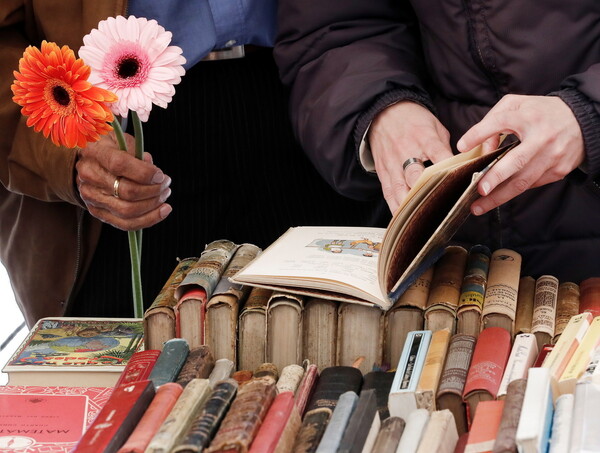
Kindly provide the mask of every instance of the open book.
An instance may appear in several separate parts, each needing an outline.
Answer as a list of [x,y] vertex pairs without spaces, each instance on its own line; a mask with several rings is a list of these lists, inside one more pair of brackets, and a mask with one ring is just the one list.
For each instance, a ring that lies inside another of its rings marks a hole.
[[314,227],[310,226],[292,227],[249,264],[231,278],[234,282],[347,302],[374,304],[388,310],[412,282],[438,259],[455,232],[468,216],[472,202],[479,197],[476,187],[482,175],[512,147],[514,143],[483,155],[479,147],[427,167],[394,215],[387,228],[351,227]]

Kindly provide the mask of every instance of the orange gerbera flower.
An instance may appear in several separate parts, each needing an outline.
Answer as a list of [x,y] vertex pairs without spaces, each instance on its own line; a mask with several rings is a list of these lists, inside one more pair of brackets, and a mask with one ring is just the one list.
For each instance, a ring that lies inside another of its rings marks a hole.
[[50,137],[54,144],[71,148],[86,146],[87,142],[97,141],[101,135],[107,134],[112,128],[109,123],[115,119],[107,104],[117,101],[116,95],[104,89],[93,86],[88,80],[91,70],[81,59],[76,59],[73,51],[67,45],[60,48],[54,43],[43,41],[40,50],[32,45],[27,48],[19,62],[19,71],[13,72],[16,79],[11,87],[14,95],[13,100],[22,107],[21,112],[28,117],[27,124],[37,132],[41,131],[46,138]]

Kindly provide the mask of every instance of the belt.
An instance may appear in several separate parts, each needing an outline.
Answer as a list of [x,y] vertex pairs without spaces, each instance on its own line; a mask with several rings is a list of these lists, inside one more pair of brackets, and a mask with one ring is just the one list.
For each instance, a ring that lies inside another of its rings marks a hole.
[[245,55],[245,45],[240,45],[219,49],[213,50],[205,57],[200,61],[212,61],[234,59],[243,58]]

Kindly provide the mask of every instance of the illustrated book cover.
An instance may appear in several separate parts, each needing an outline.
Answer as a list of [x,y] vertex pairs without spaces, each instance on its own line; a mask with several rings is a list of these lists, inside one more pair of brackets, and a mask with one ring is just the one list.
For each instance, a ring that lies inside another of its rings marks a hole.
[[254,260],[231,278],[234,282],[282,290],[343,301],[376,305],[387,311],[405,290],[440,257],[452,236],[468,216],[471,203],[479,197],[477,183],[484,173],[512,144],[488,154],[481,154],[479,147],[426,168],[424,172],[394,215],[387,228],[347,227],[292,227]]
[[39,319],[4,367],[3,372],[8,373],[9,385],[22,385],[111,387],[115,385],[132,355],[143,348],[143,320],[135,318],[78,318],[59,317]]

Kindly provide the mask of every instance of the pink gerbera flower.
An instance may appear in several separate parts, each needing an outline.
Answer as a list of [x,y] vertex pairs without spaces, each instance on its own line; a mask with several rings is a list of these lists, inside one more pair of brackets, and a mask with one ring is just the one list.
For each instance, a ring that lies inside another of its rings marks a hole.
[[153,103],[165,109],[175,93],[174,85],[178,84],[185,73],[183,66],[186,60],[182,55],[182,49],[176,46],[169,46],[172,35],[155,21],[142,18],[117,16],[101,21],[98,26],[83,38],[84,45],[79,49],[79,56],[93,69],[89,80],[95,85],[111,91],[118,96],[118,101],[111,106],[114,113],[126,117],[129,110],[136,111],[141,121],[147,121]]

